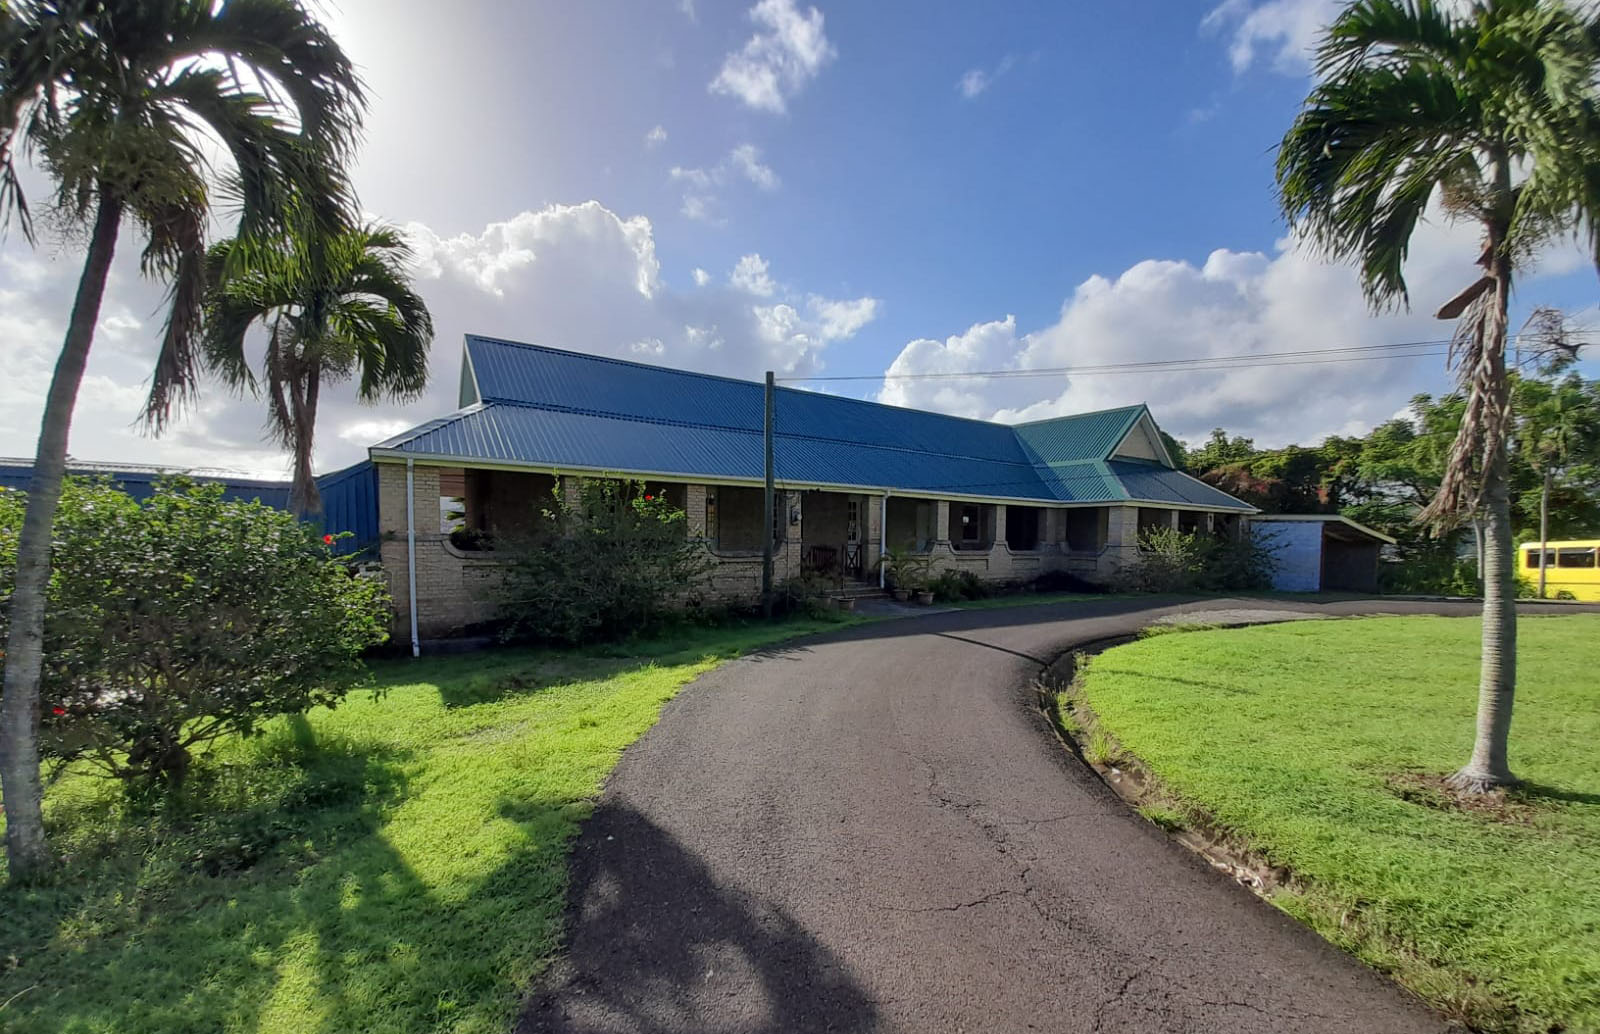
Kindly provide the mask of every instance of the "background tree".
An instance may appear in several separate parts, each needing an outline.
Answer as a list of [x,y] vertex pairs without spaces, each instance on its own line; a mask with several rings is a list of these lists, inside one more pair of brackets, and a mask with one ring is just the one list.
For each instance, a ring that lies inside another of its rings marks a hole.
[[[235,261],[236,241],[218,242],[209,255],[213,286],[206,301],[204,360],[236,389],[259,392],[265,382],[271,433],[294,454],[290,509],[297,514],[321,513],[321,501],[312,470],[316,414],[322,385],[359,376],[358,397],[365,402],[415,399],[426,386],[428,353],[433,334],[431,315],[409,281],[410,249],[397,229],[373,223],[333,235],[283,235],[269,246],[255,248],[245,263]],[[246,354],[247,331],[258,323],[268,332],[259,381]]]
[[1185,460],[1187,470],[1197,476],[1218,468],[1248,461],[1256,455],[1253,440],[1242,436],[1229,437],[1223,428],[1213,428],[1208,439],[1201,446],[1186,449]]
[[[1600,392],[1574,373],[1552,379],[1518,378],[1514,390],[1517,450],[1538,477],[1537,537],[1543,554],[1550,537],[1550,504],[1556,481],[1574,466],[1594,462],[1600,455]],[[1546,564],[1540,563],[1537,576],[1538,594],[1543,599],[1546,587]]]
[[1507,320],[1515,272],[1554,237],[1581,230],[1600,263],[1600,116],[1595,89],[1600,29],[1561,0],[1483,0],[1461,16],[1431,0],[1356,0],[1334,20],[1317,49],[1317,83],[1281,144],[1276,168],[1280,200],[1294,230],[1336,258],[1356,261],[1368,301],[1377,309],[1408,304],[1403,268],[1412,234],[1436,195],[1452,217],[1472,219],[1482,228],[1481,278],[1440,310],[1441,318],[1459,318],[1451,352],[1466,398],[1460,429],[1451,447],[1439,489],[1421,516],[1442,528],[1483,513],[1484,625],[1476,743],[1470,761],[1450,778],[1460,790],[1481,791],[1515,782],[1506,757],[1515,686],[1516,627],[1507,447],[1511,416],[1506,360]]
[[361,85],[346,55],[296,0],[127,0],[123,2],[9,0],[0,6],[0,223],[15,218],[31,243],[35,227],[16,163],[32,158],[53,184],[51,215],[67,226],[88,229],[84,266],[44,409],[26,518],[18,545],[0,718],[0,781],[3,785],[9,873],[23,879],[41,871],[48,857],[42,826],[37,737],[44,619],[53,520],[60,496],[70,425],[120,227],[128,216],[143,235],[142,270],[171,284],[169,310],[145,416],[159,428],[195,387],[195,345],[202,304],[206,235],[216,177],[208,156],[216,143],[230,159],[237,181],[241,235],[274,232],[295,193],[318,226],[335,227],[349,203],[341,170],[362,110]]

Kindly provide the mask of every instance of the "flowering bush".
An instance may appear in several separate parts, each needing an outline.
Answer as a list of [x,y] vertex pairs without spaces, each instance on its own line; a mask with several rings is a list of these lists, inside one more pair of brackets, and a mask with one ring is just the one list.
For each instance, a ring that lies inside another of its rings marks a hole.
[[[337,704],[362,675],[361,652],[386,638],[388,606],[384,588],[375,581],[353,577],[329,552],[331,536],[320,538],[290,515],[260,504],[225,500],[221,486],[174,479],[159,483],[152,497],[139,503],[104,480],[68,479],[56,521],[46,625],[41,745],[47,756],[68,761],[84,759],[121,778],[176,784],[184,779],[194,750],[227,733],[250,735],[269,717]],[[0,492],[0,638],[6,634],[24,500],[21,492]]]

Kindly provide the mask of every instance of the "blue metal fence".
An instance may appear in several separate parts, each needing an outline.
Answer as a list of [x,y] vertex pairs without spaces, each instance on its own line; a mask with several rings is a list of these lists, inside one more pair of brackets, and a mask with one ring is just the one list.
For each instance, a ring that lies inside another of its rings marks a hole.
[[[323,502],[322,527],[331,533],[351,532],[351,536],[339,539],[334,548],[338,554],[351,554],[375,543],[378,537],[377,488],[376,472],[370,460],[316,478]],[[290,482],[249,479],[226,475],[119,464],[70,463],[69,474],[108,477],[133,498],[144,499],[153,493],[156,480],[182,472],[196,481],[223,484],[225,498],[244,501],[257,500],[273,508],[284,509],[288,506]],[[0,486],[26,491],[33,477],[31,460],[0,460]]]

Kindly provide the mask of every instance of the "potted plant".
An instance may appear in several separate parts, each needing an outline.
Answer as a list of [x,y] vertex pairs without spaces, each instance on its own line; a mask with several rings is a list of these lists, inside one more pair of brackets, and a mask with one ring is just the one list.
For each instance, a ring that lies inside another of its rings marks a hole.
[[927,564],[924,559],[911,552],[909,546],[902,548],[886,548],[878,562],[883,571],[885,582],[895,600],[905,603],[914,591],[914,582],[918,568]]

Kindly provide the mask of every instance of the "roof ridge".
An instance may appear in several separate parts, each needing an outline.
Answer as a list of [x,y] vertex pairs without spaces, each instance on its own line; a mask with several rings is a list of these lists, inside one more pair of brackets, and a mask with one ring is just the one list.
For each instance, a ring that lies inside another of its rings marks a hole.
[[[725,375],[690,370],[538,344],[513,341],[479,334],[467,333],[464,338],[512,347],[566,356],[608,364],[730,383],[758,390],[764,388],[764,382]],[[820,391],[777,384],[775,390],[825,399],[977,424],[992,428],[1010,429],[1022,425],[940,412]],[[501,396],[483,396],[487,398],[517,403],[522,401]]]
[[603,363],[667,373],[690,377],[709,379],[733,383],[755,388],[763,387],[762,382],[733,377],[726,375],[701,372],[578,351],[571,349],[499,338],[468,332],[464,336],[468,341],[475,340],[511,347],[556,354]]
[[1058,421],[1103,415],[1115,412],[1138,409],[1148,409],[1147,404],[1143,402],[1124,406],[1107,407],[1102,409],[1086,411],[1022,422],[1010,425],[1003,425],[1018,428],[1030,427]]

